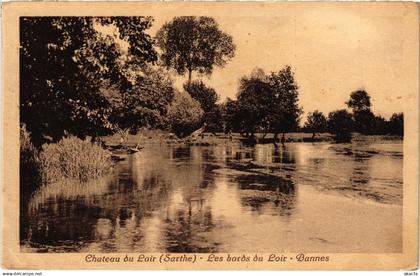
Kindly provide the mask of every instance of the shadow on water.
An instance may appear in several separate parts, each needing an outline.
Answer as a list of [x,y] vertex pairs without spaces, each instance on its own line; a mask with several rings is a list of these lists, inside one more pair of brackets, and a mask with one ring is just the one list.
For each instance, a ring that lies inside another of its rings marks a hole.
[[240,186],[240,189],[244,192],[240,202],[245,206],[251,206],[254,210],[259,211],[263,206],[270,205],[273,209],[277,209],[279,215],[291,215],[295,205],[296,197],[295,185],[291,180],[269,175],[249,174],[251,175],[243,175],[236,178]]

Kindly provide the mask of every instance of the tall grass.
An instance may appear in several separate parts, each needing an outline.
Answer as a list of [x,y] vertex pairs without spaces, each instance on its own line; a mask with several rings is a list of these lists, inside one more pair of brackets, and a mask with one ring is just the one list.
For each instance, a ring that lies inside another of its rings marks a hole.
[[31,141],[30,134],[26,129],[24,125],[20,129],[20,164],[19,168],[20,174],[20,182],[22,187],[27,188],[31,187],[36,188],[39,184],[40,178],[39,180],[40,175],[39,170],[39,162],[38,151],[32,143]]
[[39,161],[42,183],[50,183],[69,179],[73,179],[85,182],[90,179],[95,179],[107,174],[112,167],[111,154],[99,146],[93,144],[89,141],[80,139],[75,137],[67,137],[69,138],[64,138],[55,144],[46,144],[42,146],[42,150],[39,155]]

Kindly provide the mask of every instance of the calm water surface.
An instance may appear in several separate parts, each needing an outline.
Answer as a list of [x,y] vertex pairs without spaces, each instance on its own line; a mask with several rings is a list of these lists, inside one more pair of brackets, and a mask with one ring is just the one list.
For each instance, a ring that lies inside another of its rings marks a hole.
[[224,144],[216,146],[152,145],[118,163],[114,176],[90,183],[59,183],[40,188],[30,197],[22,197],[21,208],[21,250],[32,252],[249,252],[319,251],[340,252],[364,252],[368,251],[393,252],[400,250],[401,236],[402,168],[402,143],[383,142],[372,144],[293,143],[277,148],[270,144],[245,147],[238,144]]

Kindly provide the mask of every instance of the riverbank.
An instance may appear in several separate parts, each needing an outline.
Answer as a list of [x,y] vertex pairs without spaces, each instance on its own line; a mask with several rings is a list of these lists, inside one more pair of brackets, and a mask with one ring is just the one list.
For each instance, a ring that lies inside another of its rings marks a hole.
[[[128,134],[122,143],[120,135],[107,136],[102,138],[103,142],[107,145],[113,146],[118,145],[122,145],[126,147],[136,147],[137,145],[158,144],[184,144],[200,145],[204,146],[231,143],[240,143],[248,138],[243,137],[238,133],[227,134],[221,133],[204,133],[201,135],[193,138],[189,137],[181,139],[166,131],[154,130],[144,130],[135,135]],[[322,142],[334,142],[332,135],[328,133],[318,133],[314,139],[312,139],[312,133],[296,132],[298,133],[285,133],[285,142],[290,143],[307,142],[311,143]],[[373,142],[390,141],[402,141],[403,137],[390,135],[377,135],[373,136],[354,133],[352,136],[352,141],[369,141]],[[270,133],[264,135],[258,132],[255,136],[258,144],[274,143],[274,134]]]

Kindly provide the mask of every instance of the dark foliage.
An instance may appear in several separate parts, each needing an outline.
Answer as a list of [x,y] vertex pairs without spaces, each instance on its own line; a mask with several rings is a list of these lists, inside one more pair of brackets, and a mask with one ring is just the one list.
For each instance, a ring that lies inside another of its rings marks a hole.
[[390,134],[402,136],[404,136],[404,118],[403,113],[394,113],[391,117],[389,121],[389,126],[388,130]]
[[195,130],[201,126],[200,122],[201,122],[203,114],[203,110],[201,108],[200,103],[191,97],[188,93],[182,92],[177,92],[169,108],[168,114],[168,118],[171,130],[173,132],[179,137],[185,137],[191,134]]
[[353,120],[352,116],[347,110],[344,109],[335,111],[329,113],[328,118],[328,129],[330,133],[334,135],[334,138],[336,142],[347,142],[351,141],[351,134],[353,127]]
[[202,81],[192,81],[189,86],[188,83],[184,84],[184,89],[192,98],[196,100],[200,103],[201,107],[204,112],[201,124],[206,124],[205,130],[209,132],[223,131],[223,125],[221,124],[222,118],[221,109],[217,102],[219,97],[215,90],[211,87],[207,87]]
[[20,17],[20,120],[27,125],[28,130],[32,133],[33,142],[38,146],[44,142],[46,137],[53,141],[58,141],[67,131],[82,138],[88,135],[95,136],[114,132],[119,126],[109,120],[113,109],[111,105],[101,91],[111,83],[121,93],[128,93],[132,87],[132,83],[123,68],[128,62],[122,62],[123,52],[115,37],[99,32],[95,26],[115,26],[119,34],[119,39],[128,43],[129,59],[138,64],[154,63],[157,59],[157,54],[153,48],[153,39],[144,31],[152,25],[152,17],[106,17],[102,18],[86,17]]
[[268,76],[260,69],[255,69],[250,76],[246,76],[241,79],[239,91],[237,97],[237,103],[228,102],[225,106],[225,110],[230,109],[237,113],[227,118],[232,121],[226,124],[232,129],[236,129],[246,136],[254,136],[254,133],[258,131],[264,133],[273,132],[276,140],[278,134],[297,130],[302,110],[298,105],[298,87],[294,80],[293,73],[290,66],[286,66],[278,72],[273,72]]
[[316,133],[320,133],[326,131],[327,129],[327,120],[325,116],[322,112],[316,110],[313,112],[308,113],[307,120],[305,123],[304,128],[305,131],[308,131],[312,133],[312,138],[315,138]]

